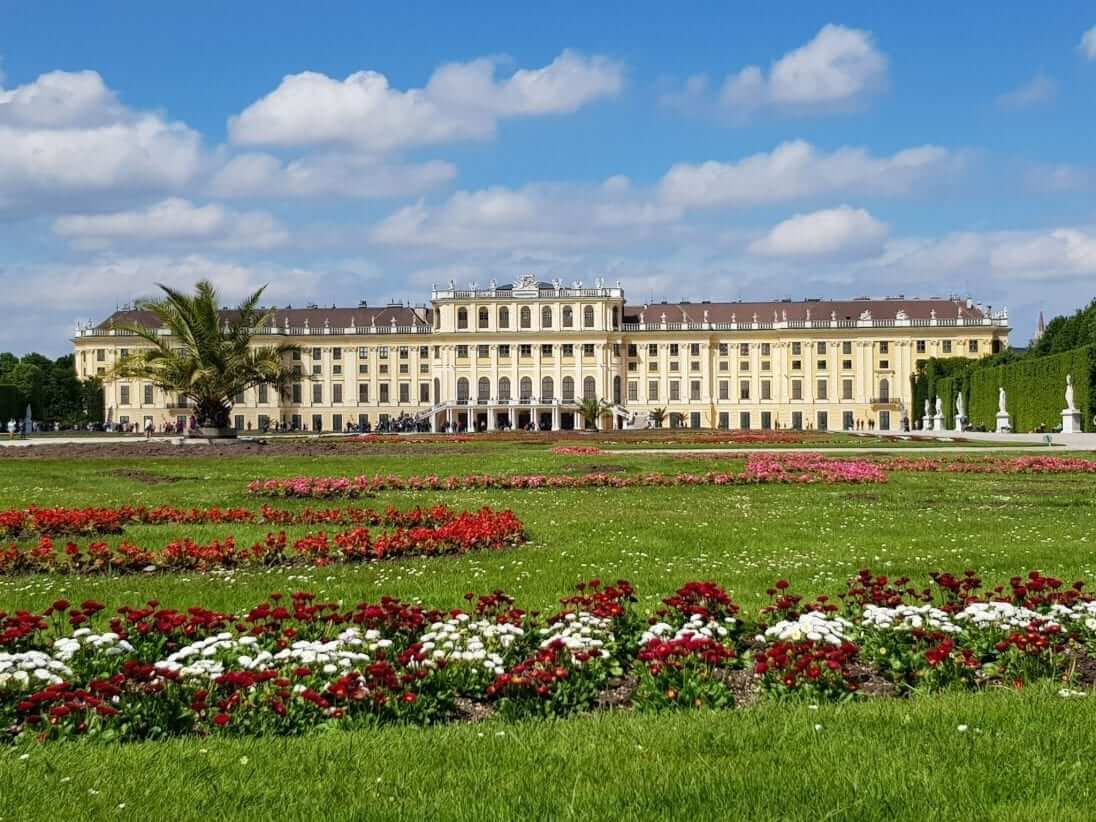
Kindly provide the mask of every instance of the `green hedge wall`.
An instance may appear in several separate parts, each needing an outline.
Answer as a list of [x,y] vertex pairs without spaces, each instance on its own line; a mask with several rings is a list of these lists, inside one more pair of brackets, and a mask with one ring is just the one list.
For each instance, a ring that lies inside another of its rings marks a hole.
[[10,419],[22,420],[25,415],[26,399],[16,386],[8,384],[0,384],[0,427],[5,427]]
[[[1066,374],[1073,375],[1075,406],[1081,411],[1083,430],[1093,431],[1092,416],[1096,409],[1096,346],[1087,346],[1059,354],[1022,360],[1013,364],[991,368],[974,368],[962,376],[968,396],[968,415],[970,424],[994,431],[998,409],[998,388],[1003,385],[1007,394],[1007,408],[1015,432],[1030,432],[1041,423],[1049,432],[1061,424],[1061,412],[1065,406]],[[953,383],[949,388],[954,393],[956,387]]]
[[925,399],[929,399],[931,412],[935,414],[935,399],[939,395],[943,402],[946,424],[949,429],[953,427],[955,380],[964,375],[976,361],[963,357],[933,358],[918,363],[918,370],[912,379],[912,389],[913,405],[910,415],[911,428],[916,426],[916,421],[922,419]]

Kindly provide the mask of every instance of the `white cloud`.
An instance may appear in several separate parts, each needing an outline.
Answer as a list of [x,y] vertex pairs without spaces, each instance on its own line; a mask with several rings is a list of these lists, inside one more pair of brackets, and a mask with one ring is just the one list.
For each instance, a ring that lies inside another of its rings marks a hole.
[[1037,191],[1057,193],[1096,190],[1096,169],[1083,167],[1067,164],[1057,164],[1050,166],[1037,166],[1027,170],[1026,179],[1029,188]]
[[160,114],[130,110],[121,104],[96,72],[51,72],[26,85],[0,91],[0,211],[17,209],[31,212],[47,203],[62,210],[90,200],[92,195],[112,195],[124,192],[168,190],[188,184],[199,172],[201,164],[201,136],[183,124],[168,122]]
[[77,215],[61,217],[53,223],[53,232],[81,248],[101,248],[123,243],[180,242],[188,245],[207,244],[229,248],[269,248],[283,244],[288,238],[288,232],[269,212],[238,212],[217,204],[198,206],[185,199],[169,198],[140,211],[129,211],[98,215]]
[[380,244],[458,249],[573,248],[612,244],[624,237],[649,236],[655,229],[671,237],[674,224],[683,217],[683,211],[674,204],[656,202],[643,192],[636,192],[625,178],[615,177],[598,186],[577,186],[536,184],[517,189],[502,187],[456,192],[441,205],[434,208],[422,202],[400,209],[376,225],[370,233],[370,240]]
[[[886,56],[877,49],[869,32],[829,23],[803,46],[788,53],[772,64],[767,75],[760,66],[750,65],[726,77],[719,92],[715,107],[734,116],[741,116],[759,108],[769,106],[787,110],[847,110],[855,108],[886,85],[888,69]],[[692,94],[703,90],[699,83],[692,80]]]
[[677,164],[668,171],[659,184],[659,194],[664,202],[690,208],[762,205],[840,193],[894,195],[909,193],[917,184],[938,179],[946,170],[954,170],[962,161],[942,147],[928,145],[907,149],[890,156],[873,156],[864,148],[845,147],[829,153],[820,152],[804,140],[780,144],[772,152],[755,154],[735,163],[712,161],[699,164]]
[[889,228],[865,210],[842,205],[836,208],[796,215],[776,225],[767,234],[750,244],[749,251],[759,256],[801,258],[861,258],[877,254],[881,251]]
[[1088,60],[1096,60],[1096,26],[1093,26],[1083,34],[1079,48]]
[[492,138],[499,118],[569,113],[594,100],[620,93],[625,75],[621,64],[600,56],[588,57],[566,50],[550,64],[538,69],[517,71],[503,81],[495,77],[499,61],[490,57],[440,66],[424,88],[402,91],[392,88],[384,75],[374,71],[358,72],[341,81],[313,71],[287,76],[276,89],[229,120],[229,135],[236,144],[291,146],[334,144],[350,145],[361,151],[387,151],[405,147],[467,139]]
[[281,198],[340,197],[363,199],[418,195],[451,181],[456,177],[456,168],[450,162],[436,161],[408,164],[385,162],[374,156],[339,153],[316,154],[285,162],[271,155],[263,153],[247,153],[233,157],[214,176],[209,190],[216,196],[253,198],[272,197]]
[[996,102],[999,107],[1005,109],[1022,109],[1029,108],[1052,101],[1056,94],[1056,85],[1052,79],[1041,71],[1030,80],[1005,93],[998,96]]

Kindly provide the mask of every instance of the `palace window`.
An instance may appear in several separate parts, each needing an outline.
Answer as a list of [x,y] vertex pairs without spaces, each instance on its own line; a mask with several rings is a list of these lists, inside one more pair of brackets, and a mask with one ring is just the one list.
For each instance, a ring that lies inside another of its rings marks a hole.
[[926,341],[922,339],[923,340],[917,340],[915,344],[915,349],[916,353],[926,353]]
[[468,346],[463,344],[456,346],[456,355],[457,359],[466,359],[468,356]]
[[312,386],[312,399],[313,403],[322,403],[323,399],[323,385],[319,383],[314,383]]
[[546,402],[551,402],[554,398],[554,384],[553,379],[549,376],[542,377],[541,394],[541,401]]
[[562,344],[562,356],[566,358],[572,358],[574,355],[574,344]]
[[648,348],[647,352],[649,357],[657,356],[657,343],[649,343],[647,348]]
[[791,382],[791,400],[802,400],[802,381],[798,379],[793,379]]
[[851,355],[852,351],[852,341],[842,341],[842,355]]
[[530,401],[532,396],[532,380],[528,377],[522,377],[519,385],[520,395],[520,401],[526,403]]
[[669,350],[670,356],[675,357],[679,355],[679,345],[674,343],[670,343]]
[[648,383],[647,395],[648,401],[657,401],[659,398],[659,384],[657,380],[649,380]]
[[527,306],[522,306],[519,314],[520,328],[525,329],[531,328],[531,309]]
[[399,385],[399,403],[410,403],[410,383],[402,382]]
[[968,345],[968,353],[978,353],[979,349],[979,344],[977,339],[970,339]]
[[828,387],[826,379],[820,379],[816,381],[816,400],[828,400]]
[[520,344],[519,347],[519,356],[522,358],[531,358],[532,354],[532,344]]
[[379,401],[382,403],[388,403],[390,400],[390,386],[386,383],[379,384]]
[[342,356],[342,351],[341,347],[333,347],[332,350],[332,360],[341,360]]
[[584,379],[583,386],[583,399],[596,399],[596,382],[593,376],[589,376]]
[[721,400],[729,400],[729,380],[720,380],[718,384],[718,398]]
[[942,353],[952,353],[952,340],[942,340]]
[[770,356],[771,348],[770,343],[761,343],[761,356]]
[[126,385],[121,385],[119,391],[119,404],[127,407],[130,403],[130,386]]
[[701,399],[701,382],[698,380],[692,380],[690,383],[690,400],[697,401]]
[[739,356],[745,357],[749,355],[749,343],[739,343]]
[[481,359],[485,359],[489,357],[489,346],[486,344],[478,344],[477,347],[477,357]]
[[881,341],[879,344],[879,353],[884,354],[889,353],[889,342],[885,341]]
[[511,385],[509,377],[500,377],[498,384],[499,402],[509,402],[511,398]]
[[853,380],[849,379],[844,379],[842,382],[842,400],[853,400]]
[[818,341],[816,345],[817,355],[824,355],[827,353],[826,342],[824,341]]
[[337,383],[332,386],[332,403],[338,404],[342,402],[343,398],[343,385]]
[[801,351],[802,347],[800,342],[796,341],[797,342],[792,342],[791,346],[793,355],[797,356],[801,355]]
[[771,381],[766,379],[767,380],[761,380],[760,389],[761,387],[761,400],[771,400]]
[[477,382],[477,401],[482,402],[487,402],[490,397],[490,380],[486,377],[480,377]]
[[569,328],[573,327],[573,309],[569,306],[565,306],[562,310],[562,326],[565,328]]
[[585,328],[593,328],[595,315],[593,306],[587,306],[583,307],[583,324]]
[[359,403],[367,404],[369,401],[369,383],[360,383],[358,386],[358,399]]
[[552,344],[541,344],[541,353],[542,357],[552,357],[553,353],[553,348]]
[[485,306],[478,309],[478,329],[487,329],[489,326],[489,311]]
[[573,377],[567,376],[562,379],[562,399],[566,402],[574,401],[574,395],[575,387]]
[[669,383],[669,401],[680,401],[680,382],[677,380],[671,380]]
[[[144,403],[145,405],[149,405],[153,404],[153,385],[146,385],[143,387]],[[267,388],[266,384],[259,387],[262,390]]]
[[583,346],[583,357],[594,357],[594,343],[584,343]]
[[466,308],[460,306],[457,313],[457,328],[462,330],[468,328],[468,313]]
[[428,382],[421,382],[419,385],[419,402],[422,404],[428,404],[430,401],[430,386]]
[[740,400],[750,400],[750,382],[747,380],[740,380]]
[[552,327],[552,309],[548,306],[543,306],[541,313],[541,327],[547,329]]
[[509,309],[506,307],[500,307],[498,313],[498,326],[502,329],[509,329]]
[[509,358],[511,354],[511,348],[509,344],[501,344],[498,349],[500,358]]
[[633,380],[628,382],[628,387],[627,389],[629,402],[638,402],[638,396],[639,392],[638,385],[638,381]]

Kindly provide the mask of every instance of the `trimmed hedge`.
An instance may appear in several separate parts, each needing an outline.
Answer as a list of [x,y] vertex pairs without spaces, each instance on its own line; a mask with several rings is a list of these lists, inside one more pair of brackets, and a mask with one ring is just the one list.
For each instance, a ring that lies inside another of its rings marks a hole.
[[965,357],[952,357],[950,358],[932,358],[919,363],[918,371],[912,379],[912,390],[913,404],[910,414],[910,427],[915,427],[916,421],[922,419],[925,399],[929,400],[931,412],[935,415],[935,399],[939,395],[943,402],[946,424],[949,429],[953,428],[955,384],[954,378],[967,372],[978,362]]
[[[1083,430],[1093,431],[1092,415],[1096,410],[1096,344],[1058,354],[1022,360],[1009,365],[991,368],[974,368],[962,376],[968,383],[968,415],[971,425],[981,426],[994,431],[998,409],[998,388],[1003,386],[1007,394],[1007,408],[1015,432],[1029,432],[1041,424],[1050,432],[1061,424],[1061,412],[1065,406],[1066,374],[1073,375],[1075,405],[1081,413]],[[955,384],[949,387],[954,392]]]

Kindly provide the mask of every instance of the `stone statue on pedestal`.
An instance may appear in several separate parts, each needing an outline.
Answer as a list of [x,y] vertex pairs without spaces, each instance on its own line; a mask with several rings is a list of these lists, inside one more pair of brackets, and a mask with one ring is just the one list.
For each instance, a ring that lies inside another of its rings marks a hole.
[[959,392],[956,399],[956,411],[957,415],[961,417],[965,417],[965,403],[963,395],[961,392]]
[[999,414],[1007,414],[1007,395],[1003,385],[999,389]]
[[1074,391],[1072,378],[1072,374],[1067,374],[1066,382],[1067,384],[1065,393],[1066,405],[1066,410],[1071,412],[1076,411],[1074,403]]
[[938,395],[936,398],[935,407],[935,411],[937,416],[943,416],[943,406],[941,397]]

